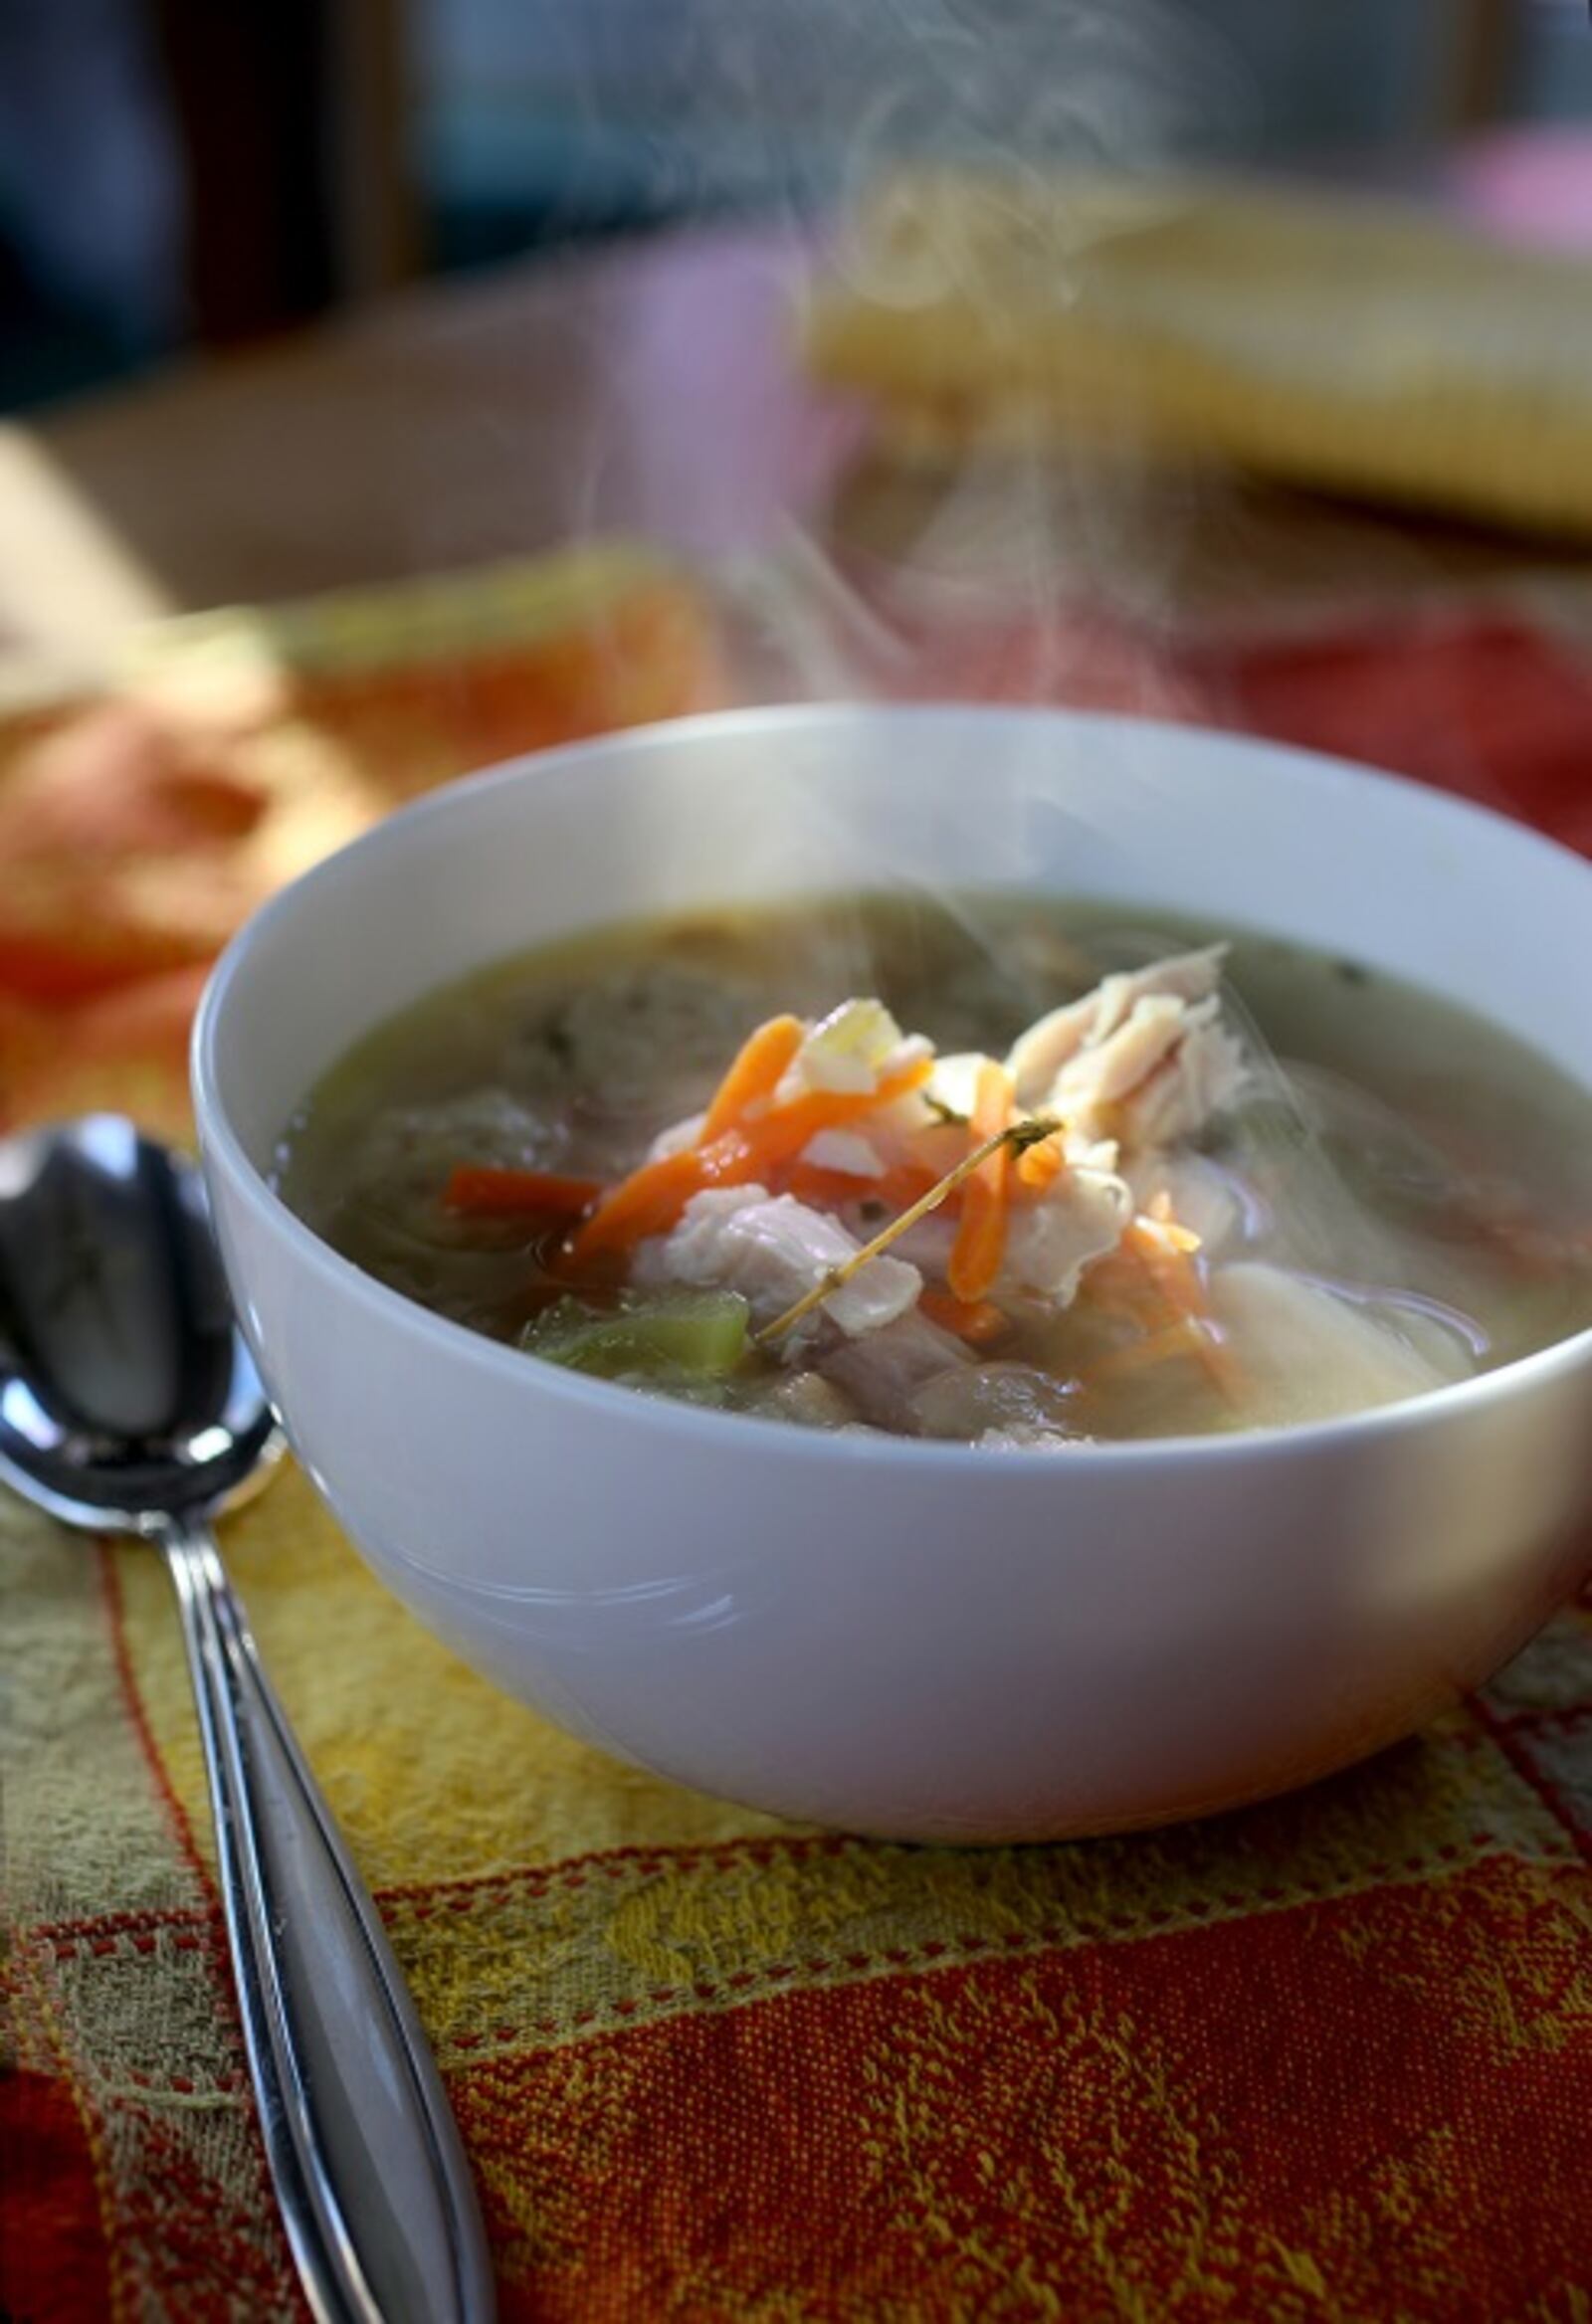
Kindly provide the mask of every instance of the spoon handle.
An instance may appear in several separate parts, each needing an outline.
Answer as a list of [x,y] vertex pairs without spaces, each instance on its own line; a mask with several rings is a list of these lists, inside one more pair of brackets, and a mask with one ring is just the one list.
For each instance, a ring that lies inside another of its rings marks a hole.
[[374,1906],[343,1846],[268,1681],[208,1526],[189,1518],[162,1519],[159,1535],[180,1603],[217,1832],[221,1884],[249,2057],[273,2178],[303,2290],[318,2324],[480,2324],[495,2313],[491,2268],[473,2185],[441,2082]]

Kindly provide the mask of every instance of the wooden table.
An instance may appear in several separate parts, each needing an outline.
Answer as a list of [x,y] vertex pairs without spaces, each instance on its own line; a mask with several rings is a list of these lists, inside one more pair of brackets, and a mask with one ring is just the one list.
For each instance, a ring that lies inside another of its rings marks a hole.
[[0,428],[0,651],[70,661],[94,654],[131,619],[243,601],[259,602],[507,558],[594,531],[639,530],[686,552],[714,554],[768,540],[786,516],[819,502],[856,431],[856,417],[806,391],[787,352],[802,251],[787,235],[681,235],[405,294],[327,330],[84,404],[38,426]]
[[1034,568],[1151,615],[1329,600],[1529,571],[1586,574],[1587,560],[1205,479],[1192,504],[1184,484],[1136,477],[1090,483],[1087,526],[1078,521],[1076,472],[1053,500],[994,469],[953,478],[859,461],[866,416],[808,388],[794,359],[794,329],[807,247],[791,232],[723,230],[665,235],[593,256],[534,263],[402,295],[317,333],[84,404],[34,427],[0,427],[0,675],[91,668],[126,624],[163,613],[254,602],[464,567],[603,531],[641,532],[694,557],[767,548],[800,524],[811,534],[913,572],[953,600],[971,570]]

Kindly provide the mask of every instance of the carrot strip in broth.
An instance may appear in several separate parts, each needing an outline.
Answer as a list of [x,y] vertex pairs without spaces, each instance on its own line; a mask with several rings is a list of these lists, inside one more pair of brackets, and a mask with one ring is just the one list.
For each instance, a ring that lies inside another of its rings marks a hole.
[[987,1299],[968,1303],[929,1287],[919,1293],[918,1310],[928,1319],[974,1347],[984,1347],[1004,1335],[1010,1328],[1010,1320],[1001,1308]]
[[744,1134],[766,1168],[797,1157],[812,1137],[826,1129],[846,1126],[919,1088],[931,1074],[932,1061],[924,1058],[887,1078],[872,1092],[811,1091],[744,1127]]
[[1176,1243],[1168,1237],[1164,1223],[1136,1217],[1123,1232],[1121,1246],[1149,1269],[1164,1297],[1181,1313],[1202,1316],[1207,1311],[1202,1288],[1181,1232]]
[[1029,1147],[1016,1158],[1015,1169],[1019,1183],[1027,1191],[1041,1194],[1048,1191],[1067,1166],[1062,1135],[1056,1135]]
[[1158,1235],[1163,1242],[1180,1254],[1187,1256],[1199,1252],[1202,1238],[1178,1221],[1173,1210],[1169,1191],[1163,1187],[1150,1197],[1146,1215],[1151,1225],[1151,1236]]
[[564,1175],[517,1168],[460,1165],[453,1170],[443,1194],[446,1207],[468,1215],[486,1217],[538,1216],[572,1218],[581,1216],[598,1202],[603,1189],[598,1182]]
[[708,1146],[690,1148],[646,1163],[609,1191],[575,1235],[570,1250],[577,1260],[606,1250],[624,1250],[673,1226],[694,1196],[709,1186],[749,1182],[757,1173],[745,1138],[731,1130]]
[[[892,1210],[903,1209],[936,1183],[933,1173],[907,1163],[896,1163],[878,1177],[856,1176],[798,1160],[779,1173],[780,1188],[808,1206],[834,1210],[851,1203],[874,1201]],[[958,1198],[953,1194],[947,1201],[954,1204]]]
[[1122,1248],[1138,1260],[1173,1320],[1187,1335],[1190,1349],[1217,1386],[1230,1395],[1235,1388],[1235,1368],[1231,1350],[1216,1333],[1202,1279],[1189,1250],[1182,1244],[1190,1239],[1186,1230],[1176,1230],[1176,1241],[1169,1239],[1169,1222],[1134,1220],[1123,1234]]
[[[1004,1255],[1012,1160],[1009,1148],[1003,1145],[983,1159],[964,1185],[962,1216],[946,1274],[950,1290],[962,1304],[974,1305],[985,1297],[998,1275]],[[1012,1107],[1013,1081],[1005,1067],[988,1060],[979,1068],[969,1134],[975,1145],[998,1135],[1008,1124]]]
[[703,1119],[702,1142],[708,1142],[739,1122],[752,1104],[770,1097],[803,1043],[804,1030],[799,1019],[789,1014],[773,1018],[758,1027],[747,1039],[719,1084]]
[[932,1062],[922,1059],[882,1082],[873,1093],[811,1092],[751,1123],[728,1129],[711,1141],[645,1164],[609,1191],[575,1236],[571,1249],[577,1259],[601,1250],[625,1249],[674,1225],[695,1195],[707,1187],[745,1184],[761,1179],[780,1164],[793,1159],[820,1129],[844,1125],[914,1090],[928,1077]]

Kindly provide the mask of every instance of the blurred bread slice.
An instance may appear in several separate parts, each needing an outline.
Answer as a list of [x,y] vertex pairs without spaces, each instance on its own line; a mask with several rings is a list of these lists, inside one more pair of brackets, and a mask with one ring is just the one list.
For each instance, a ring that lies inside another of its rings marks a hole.
[[907,459],[947,460],[973,447],[1084,449],[1120,459],[1214,460],[1264,479],[1542,533],[1592,537],[1592,266],[1488,243],[1411,207],[1252,183],[1197,179],[1131,182],[1014,172],[1010,177],[941,171],[886,180],[848,224],[811,293],[802,325],[807,364],[821,381],[876,398],[882,443]]
[[647,550],[616,544],[562,553],[490,573],[174,621],[128,642],[123,667],[99,695],[0,720],[0,996],[56,1008],[211,959],[242,919],[275,888],[409,797],[498,759],[612,728],[681,714],[723,698],[714,619],[694,581]]

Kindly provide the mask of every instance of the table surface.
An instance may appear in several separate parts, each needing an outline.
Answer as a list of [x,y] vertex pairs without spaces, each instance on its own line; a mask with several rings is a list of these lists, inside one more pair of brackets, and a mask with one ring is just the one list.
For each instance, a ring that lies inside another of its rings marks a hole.
[[[956,583],[968,546],[1003,531],[1031,558],[1035,524],[1063,582],[1080,533],[1073,503],[1042,506],[1007,480],[904,473],[858,458],[867,415],[808,385],[795,358],[795,326],[810,250],[792,231],[717,229],[676,234],[424,288],[283,345],[177,371],[0,434],[0,669],[88,666],[128,624],[167,612],[282,599],[511,558],[593,532],[636,531],[696,558],[764,548],[801,528],[897,561],[910,553],[930,581]],[[1186,488],[1137,477],[1092,481],[1085,551],[1090,588],[1152,607],[1407,587],[1412,576],[1479,575],[1566,561],[1445,528],[1286,495],[1225,487],[1218,506],[1205,486],[1192,520]]]
[[716,553],[765,539],[787,514],[820,498],[855,432],[854,416],[805,390],[787,353],[802,250],[778,233],[681,235],[417,290],[290,343],[166,375],[139,389],[90,401],[34,426],[0,428],[0,646],[16,652],[79,653],[148,614],[294,596],[504,559],[597,531],[641,531],[690,553]]

